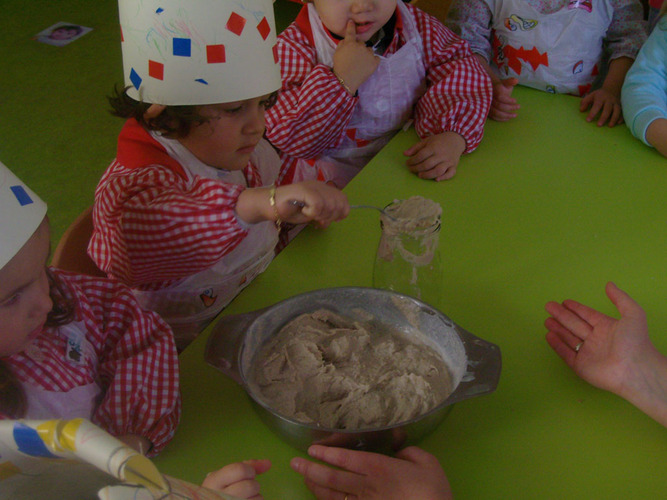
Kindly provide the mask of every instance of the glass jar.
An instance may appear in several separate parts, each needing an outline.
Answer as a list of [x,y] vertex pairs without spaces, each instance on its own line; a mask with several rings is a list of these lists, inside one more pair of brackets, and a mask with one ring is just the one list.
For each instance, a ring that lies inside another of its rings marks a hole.
[[430,304],[439,304],[442,285],[442,272],[439,242],[441,219],[440,215],[409,223],[401,219],[393,219],[383,214],[380,221],[382,232],[375,260],[373,275],[373,287],[387,289],[411,296]]

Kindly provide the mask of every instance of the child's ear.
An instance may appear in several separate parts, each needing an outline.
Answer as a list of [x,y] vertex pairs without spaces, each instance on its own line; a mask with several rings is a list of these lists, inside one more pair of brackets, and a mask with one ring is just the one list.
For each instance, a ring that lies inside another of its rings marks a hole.
[[146,122],[148,122],[156,118],[163,112],[166,107],[165,105],[155,104],[151,104],[148,108],[144,113],[143,117]]

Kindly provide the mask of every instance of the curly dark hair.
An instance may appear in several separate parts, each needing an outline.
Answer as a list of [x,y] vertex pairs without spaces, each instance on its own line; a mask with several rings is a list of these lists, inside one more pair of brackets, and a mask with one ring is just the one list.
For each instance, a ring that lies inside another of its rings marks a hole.
[[200,105],[165,106],[164,111],[154,118],[146,119],[144,114],[152,104],[138,101],[128,96],[126,90],[131,87],[121,87],[116,85],[108,99],[112,109],[111,114],[125,119],[134,118],[147,129],[161,133],[170,138],[182,138],[188,135],[193,125],[198,125],[210,119],[199,114]]
[[[200,111],[203,105],[167,105],[159,115],[149,119],[145,119],[145,113],[152,104],[138,101],[128,96],[127,91],[128,87],[115,86],[112,95],[108,99],[112,109],[111,113],[116,116],[127,119],[134,118],[146,129],[158,132],[169,138],[182,138],[188,135],[193,127],[211,120],[210,116],[201,115]],[[278,94],[276,90],[263,101],[264,108],[268,109],[275,104]]]

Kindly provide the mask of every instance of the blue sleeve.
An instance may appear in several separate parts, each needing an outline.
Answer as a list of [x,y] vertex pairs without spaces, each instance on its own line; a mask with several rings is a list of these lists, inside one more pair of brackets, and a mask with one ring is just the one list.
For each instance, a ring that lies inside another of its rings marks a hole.
[[626,76],[622,90],[622,105],[624,120],[634,136],[641,140],[648,145],[646,138],[646,130],[653,121],[660,118],[667,118],[667,16],[661,19],[640,51],[635,61]]

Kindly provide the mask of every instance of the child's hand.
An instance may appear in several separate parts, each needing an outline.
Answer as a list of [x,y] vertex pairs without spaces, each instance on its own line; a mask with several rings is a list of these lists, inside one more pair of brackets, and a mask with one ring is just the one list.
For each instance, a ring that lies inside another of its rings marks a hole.
[[326,227],[332,222],[343,219],[349,214],[349,205],[346,195],[337,188],[320,181],[306,181],[282,186],[277,188],[275,197],[277,210],[282,220],[295,224],[315,221],[322,227]]
[[379,64],[379,58],[374,55],[373,51],[362,42],[357,40],[355,23],[351,20],[349,20],[346,27],[346,34],[344,39],[339,42],[334,53],[333,60],[333,71],[338,77],[344,81],[346,86],[354,93],[375,71]]
[[465,139],[456,132],[444,132],[443,133],[427,137],[402,153],[409,158],[406,163],[410,171],[425,179],[432,179],[439,181],[452,178],[456,173],[458,162],[466,147]]
[[584,112],[590,108],[590,111],[585,121],[592,122],[599,113],[599,118],[597,122],[597,126],[602,126],[608,122],[609,128],[619,124],[623,123],[623,119],[620,96],[603,88],[601,88],[588,94],[581,100],[580,111]]
[[249,460],[242,462],[227,465],[217,471],[209,473],[203,481],[202,486],[217,491],[236,497],[244,499],[260,500],[263,498],[260,494],[260,485],[255,479],[256,475],[261,474],[269,470],[271,464],[269,460]]
[[489,114],[489,118],[501,122],[508,121],[517,116],[516,112],[520,107],[516,99],[511,96],[513,89],[518,83],[518,78],[509,78],[507,79],[494,81],[493,86],[493,98],[491,108]]
[[299,457],[292,459],[291,466],[296,472],[303,475],[306,485],[319,500],[341,500],[345,498],[352,500],[447,500],[452,498],[449,482],[437,459],[429,453],[414,446],[399,451],[394,458],[385,455],[348,449],[313,445],[307,450],[310,456],[339,468],[335,469]]

